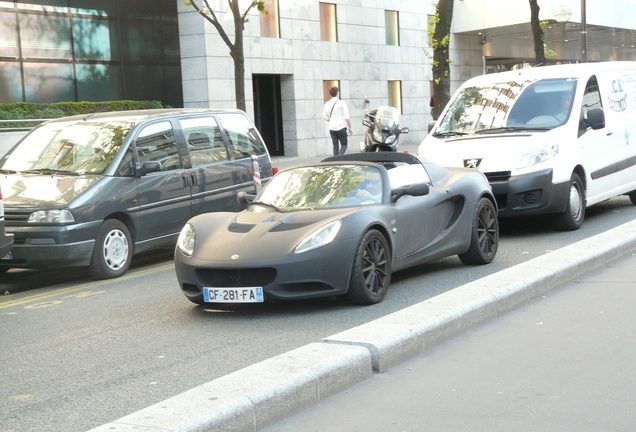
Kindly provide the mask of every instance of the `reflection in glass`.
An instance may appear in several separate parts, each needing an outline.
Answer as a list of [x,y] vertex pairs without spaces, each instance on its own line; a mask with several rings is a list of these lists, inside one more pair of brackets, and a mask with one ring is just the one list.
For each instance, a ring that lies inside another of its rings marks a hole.
[[336,5],[329,3],[323,3],[319,3],[320,7],[320,22],[321,40],[326,41],[337,42],[337,36]]
[[70,36],[70,29],[68,19],[64,17],[26,14],[21,14],[19,17],[20,24],[22,53],[25,58],[45,58],[49,59],[60,58],[68,59],[72,58]]
[[115,100],[119,99],[122,93],[121,74],[121,70],[120,66],[113,65],[87,64],[78,64],[76,67],[76,77],[77,83],[78,99],[84,101],[94,101]]
[[19,64],[15,63],[5,62],[0,61],[0,103],[18,102],[22,101],[21,87],[22,89],[20,73]]
[[24,76],[26,100],[28,102],[49,103],[67,100],[75,100],[73,85],[73,80],[72,65],[68,64],[46,63],[24,63]]
[[459,95],[452,100],[435,134],[448,136],[478,133],[500,132],[504,130],[549,130],[565,123],[570,114],[576,86],[576,79],[552,79],[502,82],[489,84],[479,87],[473,86],[463,89]]
[[[383,189],[383,180],[379,169],[375,167],[351,165],[342,166],[304,167],[283,171],[273,177],[255,201],[249,211],[268,211],[274,208],[284,212],[289,212],[305,210],[317,210],[329,208],[356,207],[380,202]],[[360,193],[369,190],[376,193]]]
[[5,158],[2,169],[22,172],[31,170],[40,171],[53,171],[62,173],[79,175],[88,174],[102,174],[120,149],[126,135],[132,126],[130,123],[123,121],[119,123],[110,120],[109,124],[84,122],[79,124],[74,124],[70,122],[57,122],[40,126],[27,136],[15,150]]
[[399,28],[398,11],[391,11],[387,10],[385,13],[385,21],[386,45],[399,46]]
[[279,20],[278,7],[278,0],[265,0],[265,9],[268,13],[265,15],[260,14],[260,20],[261,36],[266,37],[279,38],[280,36]]
[[18,44],[15,15],[11,14],[6,14],[0,13],[0,35],[3,35],[0,39],[0,56],[17,57],[18,55]]
[[73,18],[72,21],[74,52],[74,57],[78,59],[105,60],[119,60],[119,47],[117,39],[117,22],[109,20],[95,19]]

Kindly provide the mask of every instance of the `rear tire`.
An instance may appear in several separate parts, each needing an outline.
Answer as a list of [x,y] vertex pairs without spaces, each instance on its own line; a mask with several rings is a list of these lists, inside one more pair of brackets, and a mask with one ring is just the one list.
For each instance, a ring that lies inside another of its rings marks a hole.
[[557,229],[568,231],[576,230],[580,228],[583,222],[585,215],[586,205],[585,190],[584,185],[580,177],[577,173],[573,173],[571,178],[570,187],[570,191],[565,212],[559,214],[555,216],[554,222]]
[[98,232],[91,260],[90,269],[91,274],[97,279],[106,279],[121,277],[129,268],[132,256],[132,243],[130,234],[126,226],[120,221],[116,219],[108,219],[103,223]]
[[385,296],[390,284],[391,274],[391,253],[386,239],[379,231],[372,229],[365,233],[359,245],[354,258],[353,264],[347,296],[350,302],[357,304],[367,305],[381,302]]
[[481,198],[478,203],[474,211],[471,235],[471,242],[468,250],[463,254],[457,255],[463,263],[469,265],[480,265],[487,264],[493,261],[498,249],[499,230],[496,207],[488,198]]

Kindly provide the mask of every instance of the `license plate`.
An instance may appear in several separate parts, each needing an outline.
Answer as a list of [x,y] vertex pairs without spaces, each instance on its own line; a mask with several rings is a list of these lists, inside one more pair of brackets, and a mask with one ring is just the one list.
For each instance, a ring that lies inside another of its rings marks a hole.
[[247,287],[235,288],[213,287],[204,287],[203,289],[204,301],[210,303],[244,303],[263,302],[264,300],[262,287]]

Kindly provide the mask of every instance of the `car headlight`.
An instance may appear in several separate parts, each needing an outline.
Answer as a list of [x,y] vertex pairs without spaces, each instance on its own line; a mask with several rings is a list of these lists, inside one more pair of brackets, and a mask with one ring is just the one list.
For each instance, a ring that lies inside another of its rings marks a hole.
[[294,253],[299,254],[322,247],[332,242],[338,233],[342,223],[340,219],[329,223],[316,230],[301,241],[294,251]]
[[32,212],[27,219],[27,223],[35,223],[58,224],[62,224],[71,223],[75,222],[74,218],[72,214],[69,210],[63,209],[61,210],[43,210]]
[[177,245],[180,251],[186,255],[191,256],[193,252],[196,242],[196,234],[193,226],[188,222],[182,229],[180,233],[177,241]]
[[548,141],[542,145],[538,146],[531,150],[521,155],[519,164],[518,169],[523,168],[537,164],[547,160],[556,156],[559,150],[557,141]]

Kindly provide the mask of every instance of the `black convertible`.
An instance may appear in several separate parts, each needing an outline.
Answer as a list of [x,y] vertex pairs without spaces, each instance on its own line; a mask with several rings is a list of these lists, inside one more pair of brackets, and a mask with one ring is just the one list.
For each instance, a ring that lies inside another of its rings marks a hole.
[[381,152],[353,154],[327,158],[320,163],[283,170],[271,179],[257,196],[241,194],[239,198],[250,205],[240,213],[208,213],[191,218],[180,233],[175,252],[175,268],[180,287],[187,298],[196,304],[241,303],[343,296],[357,304],[373,304],[383,300],[390,284],[391,272],[455,254],[466,264],[487,264],[493,260],[497,252],[499,235],[496,204],[487,179],[479,171],[457,168],[447,169],[404,153]]

